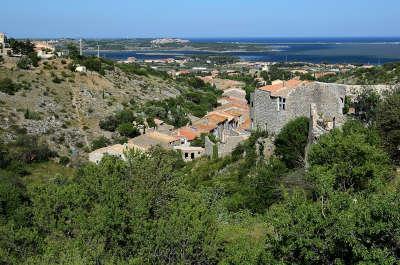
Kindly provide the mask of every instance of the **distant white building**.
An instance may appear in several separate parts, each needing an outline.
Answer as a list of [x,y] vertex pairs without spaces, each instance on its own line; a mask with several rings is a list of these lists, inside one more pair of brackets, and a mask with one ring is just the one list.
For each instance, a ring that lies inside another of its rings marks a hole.
[[82,72],[83,73],[87,71],[86,67],[84,66],[82,66],[78,65],[75,69],[76,72]]
[[0,44],[2,44],[4,46],[6,40],[6,36],[5,33],[0,32]]
[[5,45],[6,47],[6,37],[5,33],[0,32],[0,54],[5,54],[6,52]]

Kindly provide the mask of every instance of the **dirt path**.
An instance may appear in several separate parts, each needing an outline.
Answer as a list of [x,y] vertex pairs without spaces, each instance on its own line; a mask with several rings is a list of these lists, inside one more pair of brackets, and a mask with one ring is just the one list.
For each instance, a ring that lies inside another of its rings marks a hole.
[[[77,115],[78,119],[79,127],[82,132],[85,132],[84,127],[85,124],[83,119],[82,116],[83,116],[79,101],[78,102],[80,92],[78,88],[73,86],[70,83],[70,87],[72,94],[72,106],[74,107],[76,115]],[[86,134],[84,134],[84,139],[86,146],[89,146],[89,142]]]

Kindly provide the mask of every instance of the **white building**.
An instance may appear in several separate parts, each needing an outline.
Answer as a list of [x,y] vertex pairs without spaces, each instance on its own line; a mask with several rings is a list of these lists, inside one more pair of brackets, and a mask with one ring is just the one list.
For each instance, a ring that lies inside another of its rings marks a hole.
[[86,72],[87,70],[85,66],[82,66],[78,65],[75,70],[77,72]]
[[205,149],[201,147],[183,146],[175,146],[174,149],[181,152],[182,156],[182,159],[186,162],[192,161],[203,156],[205,151]]

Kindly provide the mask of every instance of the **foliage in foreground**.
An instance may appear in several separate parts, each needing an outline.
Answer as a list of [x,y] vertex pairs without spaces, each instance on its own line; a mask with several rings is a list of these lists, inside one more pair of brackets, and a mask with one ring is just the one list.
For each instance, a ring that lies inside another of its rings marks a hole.
[[266,137],[258,131],[229,158],[211,160],[203,159],[186,165],[178,153],[155,148],[147,155],[133,152],[129,153],[127,162],[108,156],[98,165],[90,164],[82,167],[73,179],[57,176],[38,183],[28,183],[8,170],[0,179],[0,263],[7,264],[371,264],[395,264],[399,258],[400,226],[399,187],[391,182],[393,173],[389,158],[380,147],[378,134],[359,123],[349,122],[340,130],[336,130],[322,138],[310,151],[310,170],[304,177],[310,188],[286,187],[284,182],[298,171],[288,170],[282,161],[274,157],[266,161],[257,154],[256,145],[258,137]]

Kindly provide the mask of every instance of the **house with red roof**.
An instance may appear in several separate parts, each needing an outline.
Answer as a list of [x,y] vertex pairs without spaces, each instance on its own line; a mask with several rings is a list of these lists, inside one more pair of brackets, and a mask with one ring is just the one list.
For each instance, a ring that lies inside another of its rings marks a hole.
[[296,80],[282,81],[278,80],[270,85],[261,87],[257,89],[251,94],[250,101],[250,107],[251,129],[263,129],[275,134],[279,132],[285,124],[294,119],[302,116],[311,118],[311,112],[310,108],[312,104],[316,106],[317,112],[320,116],[318,119],[331,123],[333,127],[340,125],[344,120],[343,110],[344,106],[345,91],[346,89],[344,85]]

